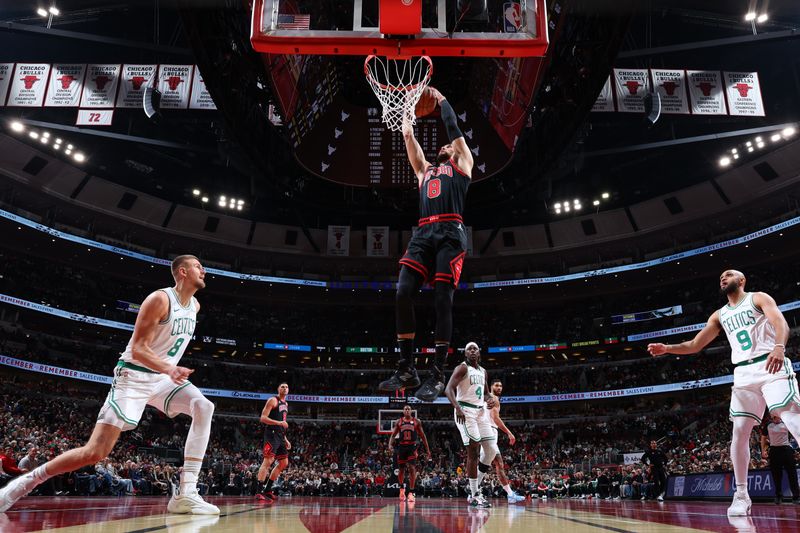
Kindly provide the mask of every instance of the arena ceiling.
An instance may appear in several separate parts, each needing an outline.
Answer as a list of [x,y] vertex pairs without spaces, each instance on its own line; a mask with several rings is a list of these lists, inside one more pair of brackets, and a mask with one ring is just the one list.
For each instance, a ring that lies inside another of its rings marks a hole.
[[[521,133],[512,162],[499,174],[473,186],[466,214],[476,228],[553,221],[552,203],[577,196],[587,200],[604,191],[612,196],[601,208],[625,205],[713,178],[719,171],[719,155],[749,138],[741,132],[800,120],[800,44],[795,31],[800,25],[800,3],[789,1],[756,2],[720,0],[704,1],[701,8],[689,0],[653,0],[649,2],[607,2],[569,0],[558,2],[562,15],[553,34],[550,56],[531,107],[531,126]],[[265,107],[273,98],[262,59],[249,48],[249,13],[246,1],[195,0],[104,2],[88,0],[55,0],[60,12],[48,30],[32,4],[16,3],[0,7],[0,61],[155,63],[197,63],[219,108],[218,112],[165,112],[156,123],[139,111],[119,112],[110,131],[124,137],[111,138],[80,132],[63,132],[87,146],[87,170],[130,187],[182,203],[194,204],[193,188],[245,198],[248,218],[311,226],[339,223],[358,225],[382,223],[398,227],[411,225],[416,213],[415,191],[353,187],[332,183],[310,174],[296,160],[285,132],[266,121]],[[664,115],[653,125],[642,116],[620,113],[589,113],[611,67],[759,71],[766,111],[765,118],[719,117],[707,118]],[[17,117],[71,127],[75,110],[0,108],[7,121]],[[452,82],[442,88],[458,96],[464,60],[441,60],[437,62]],[[342,80],[342,90],[362,94],[366,87],[359,75]],[[743,19],[748,9],[768,12],[768,20],[753,27]]]

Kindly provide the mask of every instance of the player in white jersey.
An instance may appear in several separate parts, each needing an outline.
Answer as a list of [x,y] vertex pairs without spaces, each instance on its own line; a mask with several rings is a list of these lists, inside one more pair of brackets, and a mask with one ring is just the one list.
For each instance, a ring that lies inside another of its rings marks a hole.
[[736,492],[728,512],[729,517],[750,515],[751,501],[747,492],[747,479],[750,456],[749,440],[753,427],[760,422],[765,408],[782,419],[791,433],[800,441],[800,399],[791,362],[785,355],[785,344],[789,335],[789,327],[773,298],[762,292],[748,293],[744,291],[746,279],[742,271],[726,270],[720,277],[720,292],[727,296],[728,304],[712,314],[706,325],[692,340],[673,345],[657,343],[648,345],[648,351],[654,356],[666,354],[692,354],[701,350],[717,337],[720,330],[725,332],[731,347],[731,361],[735,365],[730,412],[733,428],[731,444],[731,455],[736,483]]
[[[465,348],[465,361],[456,367],[445,389],[445,394],[454,408],[454,418],[464,445],[467,449],[467,471],[471,496],[470,503],[473,507],[487,507],[491,506],[479,492],[479,486],[484,476],[490,469],[495,456],[499,453],[493,428],[487,412],[496,402],[491,398],[487,404],[486,396],[487,372],[479,365],[480,357],[480,349],[476,343],[470,341]],[[479,454],[482,447],[484,452],[484,462],[479,462]]]
[[[490,390],[490,397],[495,398],[495,403],[494,407],[488,410],[492,426],[494,443],[497,444],[498,440],[498,428],[502,430],[508,437],[510,446],[514,446],[516,440],[515,436],[500,417],[500,397],[503,391],[503,386],[502,381],[498,379],[494,379],[491,383]],[[508,503],[513,504],[526,501],[525,497],[517,494],[511,489],[509,480],[505,472],[505,467],[502,455],[498,452],[492,462],[501,485],[507,496]],[[479,461],[485,464],[485,451],[481,449]]]
[[131,338],[115,369],[111,389],[101,410],[89,441],[84,446],[66,452],[43,465],[9,482],[0,492],[0,512],[4,512],[23,496],[51,477],[92,465],[108,456],[122,432],[137,427],[146,404],[155,407],[171,417],[185,413],[193,419],[184,448],[184,462],[179,492],[170,499],[167,508],[170,513],[219,514],[219,508],[202,500],[197,491],[196,482],[209,439],[214,405],[187,379],[193,370],[177,365],[194,332],[199,304],[193,295],[205,286],[205,272],[197,256],[182,255],[174,258],[171,267],[176,286],[152,292],[142,303]]

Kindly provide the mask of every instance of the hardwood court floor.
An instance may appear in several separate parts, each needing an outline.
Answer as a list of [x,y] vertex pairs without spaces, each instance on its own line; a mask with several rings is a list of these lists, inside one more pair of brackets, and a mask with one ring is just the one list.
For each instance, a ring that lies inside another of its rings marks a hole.
[[322,533],[413,533],[536,533],[584,533],[646,533],[706,531],[748,533],[800,532],[800,506],[763,504],[754,504],[752,517],[729,519],[726,515],[727,503],[693,502],[620,502],[588,500],[533,501],[509,507],[504,500],[494,500],[494,508],[483,510],[468,509],[464,499],[420,499],[413,504],[378,498],[283,498],[272,505],[258,504],[250,497],[226,497],[208,498],[222,510],[220,517],[198,517],[166,514],[166,498],[135,497],[125,498],[31,497],[20,501],[12,510],[0,515],[0,531],[7,533],[42,531],[108,533],[204,533],[219,532],[290,533],[299,532]]

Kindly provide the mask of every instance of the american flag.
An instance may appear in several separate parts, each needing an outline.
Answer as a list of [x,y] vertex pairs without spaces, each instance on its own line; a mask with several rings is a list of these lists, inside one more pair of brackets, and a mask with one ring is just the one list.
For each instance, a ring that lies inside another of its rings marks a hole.
[[298,30],[308,30],[310,26],[310,15],[306,14],[278,14],[277,29]]

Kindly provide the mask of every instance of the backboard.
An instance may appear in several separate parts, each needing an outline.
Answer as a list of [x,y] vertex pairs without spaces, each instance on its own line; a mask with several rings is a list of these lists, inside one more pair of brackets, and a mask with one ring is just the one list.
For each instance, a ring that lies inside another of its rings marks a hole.
[[489,57],[543,57],[548,45],[545,0],[340,0],[323,2],[318,0],[255,0],[252,13],[251,44],[257,52],[275,54],[324,55],[376,55],[390,57],[431,56]]

